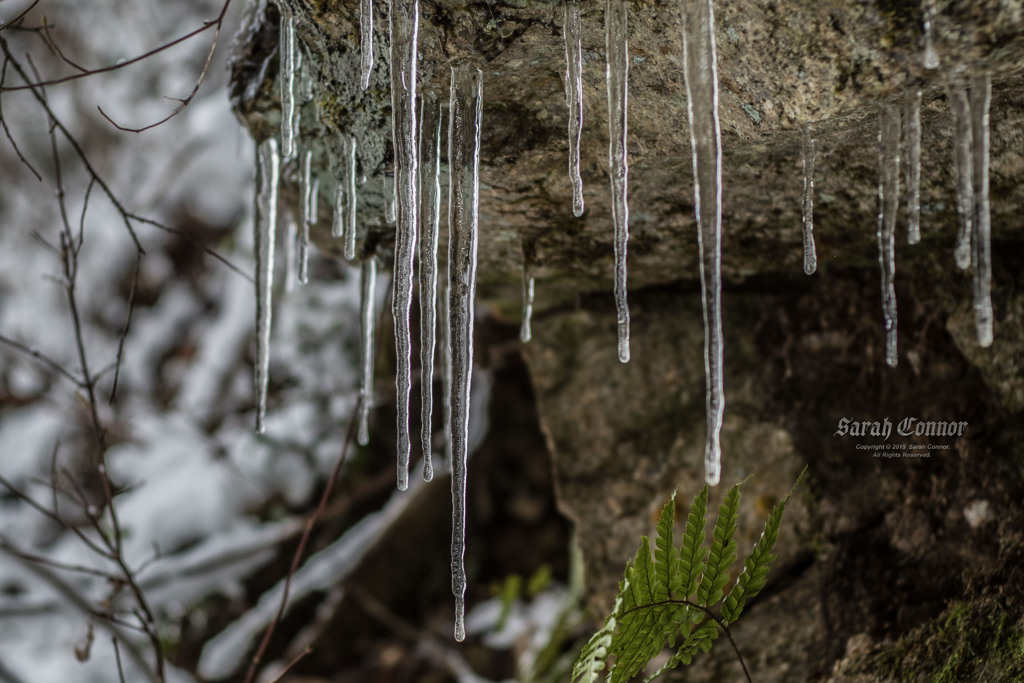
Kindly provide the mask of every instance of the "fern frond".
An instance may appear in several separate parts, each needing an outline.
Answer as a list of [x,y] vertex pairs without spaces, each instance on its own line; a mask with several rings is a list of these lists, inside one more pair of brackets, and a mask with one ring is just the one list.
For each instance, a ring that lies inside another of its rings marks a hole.
[[698,602],[706,607],[715,604],[722,598],[724,586],[729,580],[728,570],[736,558],[737,543],[734,537],[736,529],[739,500],[739,484],[729,490],[720,505],[707,562],[707,566],[697,590]]
[[771,564],[776,558],[772,551],[778,539],[782,516],[787,503],[806,472],[806,467],[801,473],[789,494],[774,508],[759,539],[744,561],[744,569],[723,603],[721,617],[727,625],[735,622],[744,608],[747,601],[757,595],[766,584],[766,577]]
[[655,576],[657,581],[654,593],[654,601],[666,601],[670,596],[673,578],[678,572],[678,558],[673,545],[673,530],[676,492],[673,492],[672,496],[663,508],[656,531],[655,548],[654,554],[655,560]]
[[706,566],[707,548],[704,547],[707,503],[709,490],[706,484],[695,498],[690,508],[678,560],[678,571],[673,574],[674,581],[670,584],[671,592],[679,597],[687,598],[694,594]]
[[645,667],[652,658],[660,653],[667,636],[662,624],[669,620],[667,612],[679,609],[673,605],[655,601],[654,596],[657,582],[651,558],[650,543],[648,537],[642,537],[640,548],[631,566],[627,567],[625,582],[629,588],[622,591],[623,602],[618,621],[618,628],[608,653],[615,656],[615,663],[609,680],[613,683],[625,683]]
[[612,611],[601,628],[593,635],[584,647],[574,664],[570,683],[596,683],[600,675],[605,668],[607,655],[617,626],[617,616],[621,610],[623,602],[622,593],[627,589],[628,585],[624,582],[620,586],[620,594],[616,599]]

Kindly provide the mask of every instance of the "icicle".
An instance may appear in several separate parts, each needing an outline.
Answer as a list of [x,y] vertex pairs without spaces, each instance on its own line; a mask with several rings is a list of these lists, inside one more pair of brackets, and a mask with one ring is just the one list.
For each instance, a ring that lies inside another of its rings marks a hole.
[[449,148],[450,185],[449,194],[449,244],[448,267],[452,390],[451,401],[453,525],[452,534],[452,587],[456,602],[455,640],[461,641],[465,638],[464,617],[464,597],[466,586],[464,563],[466,521],[466,488],[468,445],[470,388],[473,363],[473,326],[476,283],[480,149],[482,102],[482,72],[466,62],[452,68],[450,101]]
[[535,280],[529,273],[528,267],[524,263],[523,274],[523,310],[520,334],[520,340],[525,343],[531,341],[532,335],[531,324],[535,291]]
[[334,202],[334,212],[332,222],[332,236],[336,238],[340,238],[344,236],[345,223],[344,219],[345,213],[345,188],[344,183],[339,180],[335,193]]
[[934,0],[924,0],[924,38],[925,44],[923,60],[923,66],[927,69],[931,70],[936,69],[939,65],[939,59],[934,46],[933,37],[933,22],[935,13]]
[[440,196],[441,101],[435,93],[428,93],[422,97],[420,124],[420,142],[422,150],[422,164],[420,168],[421,210],[421,238],[419,248],[419,294],[421,333],[420,343],[421,357],[421,445],[424,462],[423,478],[429,481],[433,476],[432,453],[432,422],[433,406],[432,402],[435,346],[437,286],[437,251],[439,231]]
[[361,273],[361,292],[360,313],[361,329],[360,362],[361,371],[360,398],[360,409],[357,436],[357,440],[360,445],[365,445],[369,442],[368,420],[370,411],[373,405],[373,368],[374,364],[375,316],[374,305],[376,274],[376,258],[371,256],[362,262]]
[[609,166],[611,182],[615,259],[615,299],[617,311],[618,355],[620,362],[629,362],[629,312],[627,298],[628,201],[627,126],[628,70],[627,9],[625,0],[609,0],[606,9],[607,92],[609,119]]
[[295,152],[295,75],[296,67],[295,62],[297,53],[294,17],[288,10],[281,6],[279,49],[280,76],[280,93],[282,117],[281,122],[281,154],[286,158],[290,158]]
[[565,87],[568,112],[569,173],[573,189],[573,214],[577,217],[583,216],[584,208],[580,167],[580,154],[579,147],[583,116],[582,93],[582,65],[583,61],[581,42],[582,25],[578,0],[564,0],[563,9],[563,31],[566,55],[566,76]]
[[898,107],[893,102],[885,102],[880,106],[879,121],[879,155],[878,159],[879,181],[879,207],[877,235],[881,273],[881,291],[886,334],[886,363],[894,368],[898,363],[897,349],[897,308],[894,284],[895,266],[895,224],[899,201],[900,115]]
[[721,137],[718,110],[718,84],[714,32],[714,18],[711,0],[685,0],[681,3],[683,20],[683,62],[694,172],[694,188],[704,312],[707,429],[705,456],[706,481],[712,486],[719,482],[721,454],[720,435],[725,401],[723,389],[723,343],[721,313]]
[[920,172],[921,150],[921,108],[922,94],[920,88],[913,88],[907,92],[905,100],[905,112],[904,116],[906,121],[905,144],[907,160],[906,178],[907,188],[907,242],[910,246],[920,242]]
[[361,86],[363,90],[367,90],[372,71],[374,59],[373,54],[373,34],[374,30],[373,13],[373,0],[360,0],[360,16],[361,40],[360,45],[361,67]]
[[311,174],[312,152],[307,150],[303,157],[300,180],[301,231],[299,240],[298,269],[298,281],[304,285],[308,283],[308,261],[309,227],[311,223],[311,197],[312,191]]
[[384,182],[384,214],[385,222],[390,225],[395,224],[397,220],[396,197],[396,186],[394,178],[385,175]]
[[355,136],[350,136],[347,146],[346,164],[347,168],[345,178],[347,185],[347,232],[345,237],[344,258],[351,260],[355,258],[357,231],[356,217],[357,203],[356,183],[357,177],[356,157],[357,143]]
[[813,234],[813,206],[815,151],[815,142],[812,136],[813,128],[811,124],[807,124],[802,130],[802,148],[804,179],[803,210],[802,220],[803,224],[804,274],[811,275],[816,271],[817,263],[815,244]]
[[448,279],[444,277],[439,279],[437,305],[440,333],[440,360],[442,379],[442,409],[443,431],[445,447],[445,457],[448,464],[448,470],[451,474],[453,461],[452,455],[451,403],[452,385],[451,350],[450,335],[449,294]]
[[254,212],[256,267],[256,351],[255,386],[257,398],[256,432],[264,433],[269,377],[270,342],[272,318],[272,303],[274,248],[275,244],[279,169],[279,155],[276,138],[267,138],[257,149],[258,162],[257,171],[257,193]]
[[297,240],[298,232],[294,217],[291,211],[287,210],[283,214],[286,222],[284,249],[285,253],[285,292],[290,293],[294,290],[296,282],[296,253],[295,249]]
[[969,99],[966,90],[965,71],[962,66],[956,68],[950,73],[948,96],[950,109],[953,120],[955,171],[957,194],[957,209],[960,220],[960,226],[955,251],[955,262],[960,269],[968,269],[971,264],[971,248],[974,196],[972,165],[972,131]]
[[989,144],[990,140],[989,121],[989,109],[991,98],[991,77],[989,71],[979,68],[972,72],[970,97],[973,155],[973,230],[971,242],[972,254],[975,317],[979,346],[989,347],[993,340],[993,313],[991,299],[991,254],[990,241],[991,223],[989,199]]
[[318,212],[319,208],[319,178],[314,176],[310,190],[309,209],[309,221],[310,225],[317,225],[319,218]]
[[410,454],[409,408],[411,388],[411,362],[412,348],[410,322],[414,284],[414,261],[416,252],[418,207],[417,197],[419,152],[416,103],[417,99],[417,52],[419,9],[419,0],[390,0],[390,58],[392,109],[392,128],[395,166],[394,190],[391,194],[393,214],[397,203],[397,216],[389,217],[389,223],[397,219],[392,311],[395,327],[397,370],[396,374],[397,396],[397,485],[399,490],[407,489]]

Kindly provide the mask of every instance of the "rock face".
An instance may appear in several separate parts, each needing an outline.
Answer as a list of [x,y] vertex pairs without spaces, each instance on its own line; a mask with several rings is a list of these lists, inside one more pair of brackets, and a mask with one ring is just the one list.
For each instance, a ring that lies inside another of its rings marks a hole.
[[[918,2],[870,1],[720,0],[715,2],[724,154],[723,246],[726,384],[723,483],[751,477],[744,486],[741,549],[754,540],[772,503],[783,496],[806,463],[810,480],[786,516],[777,567],[765,592],[734,633],[756,680],[883,680],[938,675],[1016,680],[1023,657],[1012,650],[984,671],[964,653],[979,639],[1003,647],[1021,629],[1024,433],[1015,418],[1024,407],[1022,236],[1018,217],[1024,205],[1024,10],[1017,0],[935,1],[932,25],[940,69],[923,68],[923,14]],[[421,2],[420,89],[447,94],[450,63],[470,58],[484,71],[479,298],[499,317],[518,314],[523,261],[538,279],[534,340],[524,348],[554,464],[559,506],[573,520],[586,563],[588,598],[595,610],[609,608],[623,566],[673,488],[688,501],[702,483],[704,405],[703,334],[678,12],[674,3],[630,3],[630,301],[633,324],[632,362],[621,366],[616,360],[604,73],[603,3],[582,1],[584,65],[582,159],[586,214],[574,219],[568,173],[561,5],[536,2],[433,2]],[[384,177],[392,172],[385,5],[377,9],[376,64],[369,90],[359,89],[358,5],[351,0],[290,0],[314,89],[302,112],[301,144],[313,150],[322,192],[321,214],[329,214],[341,134],[359,140],[361,255],[377,252],[388,261],[395,236],[383,219]],[[969,274],[954,269],[952,253],[957,225],[946,75],[954,62],[992,70],[991,169],[995,344],[982,350],[975,343]],[[877,106],[914,86],[923,90],[922,244],[906,248],[901,211],[896,263],[900,325],[898,369],[885,368],[877,255]],[[253,1],[251,25],[236,47],[232,94],[240,117],[257,140],[277,134],[277,5]],[[817,142],[815,227],[819,273],[808,279],[801,274],[801,128],[813,123]],[[836,434],[841,421],[967,421],[963,436],[892,435],[887,439]],[[736,679],[740,669],[723,648],[692,673],[705,680]],[[325,227],[312,235],[322,251],[340,253]]]

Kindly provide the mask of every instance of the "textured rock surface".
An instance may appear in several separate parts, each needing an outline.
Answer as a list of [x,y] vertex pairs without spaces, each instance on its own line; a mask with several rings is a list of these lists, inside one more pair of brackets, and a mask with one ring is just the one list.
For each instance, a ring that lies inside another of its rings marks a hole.
[[[918,2],[720,0],[716,4],[725,175],[724,218],[726,407],[723,483],[745,478],[741,549],[753,540],[773,502],[784,495],[805,462],[811,475],[784,527],[780,559],[769,588],[740,623],[735,634],[757,680],[870,680],[935,675],[960,648],[947,606],[952,600],[1016,622],[1022,607],[1022,433],[1014,418],[1024,408],[1019,214],[1024,207],[1024,11],[1017,0],[938,1],[934,36],[943,67],[924,71],[922,17]],[[538,279],[534,341],[525,349],[554,466],[559,506],[573,520],[585,558],[591,607],[607,609],[624,563],[674,487],[686,502],[701,485],[704,413],[703,338],[678,16],[674,3],[632,2],[630,17],[630,292],[634,359],[624,367],[615,360],[615,314],[611,303],[612,237],[608,195],[602,2],[582,2],[584,30],[583,218],[573,219],[568,174],[560,5],[534,2],[423,2],[421,11],[421,88],[447,93],[448,62],[473,58],[484,71],[480,295],[498,317],[518,314],[520,265],[528,258]],[[351,0],[292,0],[308,63],[317,69],[318,91],[303,109],[303,141],[316,152],[326,215],[335,177],[330,159],[342,131],[360,139],[362,251],[388,254],[394,235],[382,219],[383,176],[391,170],[385,7],[378,7],[377,62],[369,91],[358,89],[358,7]],[[945,70],[954,59],[987,65],[994,71],[991,170],[996,341],[987,351],[974,342],[969,276],[954,269],[952,255],[956,224],[949,114],[944,95]],[[923,87],[922,245],[905,248],[901,213],[896,265],[900,323],[900,366],[885,369],[877,264],[877,104],[911,85]],[[257,3],[257,20],[236,51],[234,96],[240,116],[258,140],[276,132],[276,7]],[[964,438],[891,438],[890,443],[948,445],[927,458],[882,459],[855,446],[879,441],[834,436],[840,418],[966,420],[970,425]],[[815,225],[820,274],[801,276],[800,126],[813,122],[817,140]],[[692,673],[704,680],[735,680],[740,671],[723,647]],[[325,227],[313,236],[325,251],[337,252]],[[913,669],[892,669],[891,658],[909,653]],[[1011,662],[988,677],[1014,681]],[[950,674],[963,680],[982,671],[974,669]],[[892,644],[906,635],[906,652]]]

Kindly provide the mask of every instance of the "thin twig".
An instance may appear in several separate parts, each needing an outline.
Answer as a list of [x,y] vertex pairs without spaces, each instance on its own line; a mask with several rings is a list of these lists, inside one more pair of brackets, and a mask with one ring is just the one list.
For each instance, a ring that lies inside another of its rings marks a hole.
[[84,388],[84,384],[81,379],[76,377],[58,363],[51,359],[41,352],[30,347],[22,343],[0,334],[0,342],[33,358],[37,361],[71,382],[76,386],[80,388]]
[[[42,177],[39,173],[23,154],[17,144],[8,126],[6,118],[3,114],[2,101],[2,97],[0,97],[0,123],[7,138],[11,144],[19,159],[35,176],[42,183]],[[2,88],[5,80],[7,67],[9,60],[5,58],[2,70],[0,70],[0,88]]]
[[200,241],[190,236],[184,231],[174,228],[153,219],[148,218],[129,212],[128,217],[133,221],[144,224],[149,225],[167,233],[176,235],[196,246],[200,248],[207,254],[219,261],[231,270],[251,283],[255,282],[252,276],[212,249],[204,246]]
[[33,0],[28,6],[12,19],[0,26],[0,32],[7,29],[21,20],[38,4],[40,0]]
[[115,658],[117,666],[118,674],[120,683],[125,683],[125,678],[120,653],[119,642],[116,636],[112,636],[112,643],[115,654]]
[[190,94],[185,99],[169,98],[179,102],[178,106],[167,116],[156,122],[140,128],[130,128],[121,126],[103,111],[102,107],[97,107],[101,115],[118,130],[125,132],[139,133],[161,125],[179,114],[190,104],[197,94],[205,77],[209,70],[214,55],[219,42],[223,16],[223,11],[216,23],[216,28],[211,46],[207,58]]
[[357,403],[356,408],[351,415],[342,448],[317,507],[307,522],[284,583],[281,599],[276,615],[269,625],[253,658],[244,681],[250,683],[254,681],[261,662],[276,628],[283,617],[287,604],[292,579],[300,564],[313,530],[325,511],[343,465],[347,458],[348,451],[355,434],[355,428],[361,404]]
[[303,659],[314,651],[311,647],[306,647],[304,650],[291,660],[288,664],[270,683],[278,683]]

